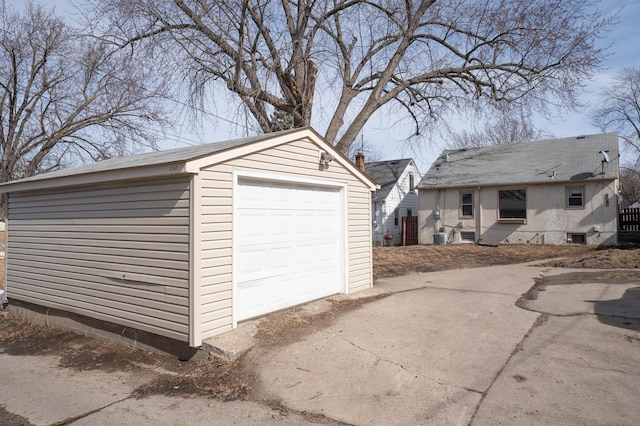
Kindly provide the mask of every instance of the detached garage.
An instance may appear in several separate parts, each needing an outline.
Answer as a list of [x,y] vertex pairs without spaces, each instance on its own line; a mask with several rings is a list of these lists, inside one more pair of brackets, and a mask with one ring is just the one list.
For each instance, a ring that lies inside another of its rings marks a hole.
[[97,163],[11,182],[0,186],[0,192],[8,193],[6,278],[8,298],[116,324],[200,346],[203,339],[231,330],[237,322],[332,294],[356,292],[372,286],[370,195],[377,185],[313,130],[307,128],[212,144],[106,160]]

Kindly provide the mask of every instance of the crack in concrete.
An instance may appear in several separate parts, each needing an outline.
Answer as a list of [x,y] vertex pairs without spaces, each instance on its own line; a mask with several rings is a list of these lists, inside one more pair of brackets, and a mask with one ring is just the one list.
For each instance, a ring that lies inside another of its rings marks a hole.
[[407,369],[402,365],[398,363],[388,359],[382,357],[374,353],[369,350],[362,347],[356,344],[350,340],[343,337],[339,338],[362,351],[367,353],[373,356],[378,360],[380,360],[399,367],[405,371],[411,374],[415,374],[415,373]]
[[68,425],[76,421],[94,414],[99,412],[116,404],[118,404],[132,398],[132,394],[126,397],[119,400],[114,401],[106,405],[84,413],[74,416],[52,424],[49,426],[63,426]]
[[495,375],[491,382],[485,391],[481,392],[481,397],[467,425],[472,425],[484,401],[490,390],[501,375],[516,353],[522,351],[525,342],[530,336],[535,329],[547,321],[549,315],[542,313],[536,319],[525,335],[523,337],[515,346],[511,353],[505,362]]
[[391,292],[391,295],[412,292],[420,290],[428,289],[439,290],[444,290],[465,293],[473,293],[494,294],[501,295],[514,296],[518,294],[512,293],[500,292],[494,291],[490,291],[471,289],[460,289],[443,287],[433,286],[423,286],[419,287]]
[[[273,410],[279,411],[281,415],[286,416],[289,414],[297,415],[314,424],[329,424],[339,426],[354,426],[353,424],[340,421],[327,416],[328,415],[313,412],[301,411],[285,406],[282,401],[269,399],[267,400],[255,401],[262,405],[270,408]],[[319,396],[317,395],[311,398]]]
[[461,386],[453,384],[445,383],[441,381],[428,376],[424,376],[434,382],[442,386],[447,386],[452,388],[464,390],[469,392],[479,394],[483,396],[484,392],[479,390],[463,386]]
[[[399,367],[403,370],[413,375],[417,378],[416,373],[409,370],[401,364],[398,363],[380,356],[367,349],[366,349],[343,337],[339,337],[344,341],[361,350],[375,357],[377,360],[385,362]],[[454,384],[446,383],[432,377],[424,375],[423,377],[441,386],[446,386],[467,391],[473,393],[482,394],[483,392],[479,390],[463,386],[459,386]]]
[[[547,356],[539,352],[529,351],[527,352],[541,357],[552,360],[557,361],[576,366],[581,368],[597,370],[597,371],[614,372],[619,373],[625,375],[634,375],[633,373],[617,369],[600,367],[589,365],[582,364],[578,362],[565,358]],[[586,359],[582,358],[581,359],[587,361]]]

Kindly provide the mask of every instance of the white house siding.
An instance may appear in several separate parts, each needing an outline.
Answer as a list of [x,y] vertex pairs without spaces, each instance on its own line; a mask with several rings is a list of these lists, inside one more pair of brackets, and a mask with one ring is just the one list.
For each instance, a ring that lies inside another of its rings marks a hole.
[[[420,189],[419,240],[421,244],[432,244],[434,240],[434,232],[439,232],[443,227],[449,243],[461,242],[461,232],[476,232],[476,241],[481,237],[483,243],[542,244],[566,244],[568,234],[585,234],[587,244],[599,244],[611,245],[616,243],[617,221],[617,190],[615,181],[590,180],[550,184],[520,185],[505,187]],[[498,222],[498,189],[527,189],[527,219],[525,224]],[[567,186],[584,186],[584,208],[566,208],[566,190]],[[462,218],[459,213],[460,205],[460,192],[474,192],[474,218]],[[437,208],[440,212],[439,221],[433,213]],[[605,202],[605,195],[609,198],[608,208]]]
[[[420,179],[420,175],[414,163],[410,162],[401,175],[396,184],[387,196],[385,200],[377,200],[373,202],[378,209],[376,213],[381,220],[376,224],[375,229],[374,240],[380,245],[383,241],[383,235],[389,233],[393,235],[393,239],[387,242],[392,245],[397,245],[401,244],[402,238],[402,217],[407,216],[410,209],[413,216],[417,216],[419,205],[417,190],[410,191],[410,175],[414,175],[414,183],[416,186]],[[395,223],[395,210],[398,209],[398,224]]]
[[372,286],[371,264],[370,190],[359,180],[336,161],[330,163],[328,170],[319,170],[318,146],[308,140],[298,140],[263,151],[254,153],[203,169],[200,173],[202,185],[201,252],[201,314],[203,319],[201,326],[202,338],[210,337],[231,329],[233,324],[232,311],[232,252],[233,172],[264,172],[285,177],[314,179],[347,183],[348,249],[348,291],[353,292]]
[[188,333],[188,275],[189,185],[187,179],[177,179],[40,191],[11,193],[8,214],[7,276],[11,298],[59,309],[185,341]]

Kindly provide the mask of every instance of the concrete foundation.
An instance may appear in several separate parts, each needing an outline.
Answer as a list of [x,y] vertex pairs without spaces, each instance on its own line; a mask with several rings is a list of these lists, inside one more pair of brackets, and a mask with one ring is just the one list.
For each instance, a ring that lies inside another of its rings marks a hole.
[[207,352],[203,351],[198,348],[189,347],[187,343],[120,325],[56,309],[33,304],[12,299],[6,311],[9,316],[23,319],[32,324],[46,326],[54,329],[67,330],[82,335],[114,341],[126,345],[133,346],[160,353],[168,354],[182,360],[197,359],[208,356]]

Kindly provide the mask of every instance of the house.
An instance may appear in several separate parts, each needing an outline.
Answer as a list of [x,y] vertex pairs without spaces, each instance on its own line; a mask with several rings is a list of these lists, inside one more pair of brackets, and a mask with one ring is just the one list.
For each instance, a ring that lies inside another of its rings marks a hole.
[[[364,163],[362,158],[365,173],[381,187],[372,196],[372,217],[373,241],[378,244],[383,245],[385,233],[393,238],[385,243],[393,245],[400,245],[402,241],[402,217],[417,216],[418,204],[418,197],[415,186],[420,179],[420,174],[413,160],[408,158],[404,159]],[[355,164],[359,164],[358,157]]]
[[634,203],[629,206],[629,208],[634,209],[640,209],[640,201],[635,201]]
[[211,144],[113,159],[11,182],[0,186],[0,191],[8,194],[8,238],[6,273],[8,299],[115,324],[122,330],[132,328],[199,347],[204,339],[233,329],[239,321],[336,293],[350,293],[372,287],[370,199],[375,183],[313,130],[306,128]]
[[464,243],[558,244],[573,243],[615,245],[617,236],[617,202],[619,171],[618,138],[616,132],[515,144],[443,151],[418,185],[419,193],[419,240],[421,244]]

